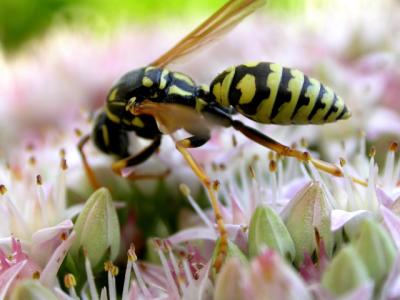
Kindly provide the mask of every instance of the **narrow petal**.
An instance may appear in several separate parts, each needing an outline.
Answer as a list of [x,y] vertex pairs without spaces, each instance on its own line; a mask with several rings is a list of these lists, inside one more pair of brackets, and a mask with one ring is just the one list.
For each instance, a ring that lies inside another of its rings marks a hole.
[[72,232],[68,238],[68,239],[61,243],[50,258],[47,264],[42,272],[40,279],[41,283],[46,286],[51,287],[55,285],[57,279],[56,275],[67,253],[75,239],[75,232]]

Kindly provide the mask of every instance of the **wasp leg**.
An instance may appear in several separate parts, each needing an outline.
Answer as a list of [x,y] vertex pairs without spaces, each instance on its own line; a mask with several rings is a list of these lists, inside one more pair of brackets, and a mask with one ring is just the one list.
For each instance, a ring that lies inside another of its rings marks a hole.
[[90,134],[87,134],[81,138],[78,144],[78,150],[80,154],[83,163],[84,169],[90,184],[95,190],[101,187],[94,173],[87,160],[86,156],[84,152],[84,147],[90,139]]
[[[122,169],[140,164],[145,161],[153,155],[158,149],[161,143],[161,136],[157,136],[150,145],[143,150],[137,154],[127,157],[117,161],[112,164],[112,169],[116,174],[121,176]],[[170,174],[170,170],[166,170],[163,174],[139,174],[131,173],[127,178],[132,180],[147,179],[160,179],[164,178]]]
[[[247,126],[240,121],[234,120],[231,125],[237,130],[244,134],[245,136],[261,145],[266,147],[284,156],[294,157],[302,161],[310,162],[318,169],[325,172],[338,177],[343,177],[343,173],[340,168],[334,165],[318,159],[311,157],[308,152],[302,152],[279,143],[271,138],[256,130],[252,128]],[[350,177],[353,182],[366,186],[368,184],[363,180],[354,177]]]
[[199,147],[206,143],[210,137],[208,132],[207,135],[197,136],[193,136],[180,141],[176,142],[176,146],[177,150],[181,153],[193,171],[200,180],[206,189],[209,195],[212,207],[214,211],[216,221],[218,230],[220,235],[220,240],[217,253],[216,258],[214,262],[214,268],[218,273],[224,261],[227,254],[228,242],[228,237],[223,220],[222,216],[215,193],[217,186],[217,181],[213,185],[209,177],[202,168],[193,158],[186,148],[192,148]]

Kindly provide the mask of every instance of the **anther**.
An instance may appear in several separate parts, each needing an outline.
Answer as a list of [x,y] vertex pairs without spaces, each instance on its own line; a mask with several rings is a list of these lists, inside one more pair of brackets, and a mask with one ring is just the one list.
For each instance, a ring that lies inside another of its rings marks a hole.
[[218,191],[220,184],[221,183],[217,180],[215,180],[214,182],[213,180],[213,184],[212,187],[214,191]]
[[35,271],[32,275],[32,278],[36,280],[40,279],[40,272],[39,271]]
[[67,162],[65,158],[62,158],[61,161],[61,169],[63,170],[67,170],[68,167]]
[[252,179],[256,179],[254,178],[256,177],[254,169],[251,165],[248,167],[250,175]]
[[63,241],[67,240],[68,236],[69,235],[65,232],[62,232],[60,236],[60,239]]
[[38,185],[42,185],[43,181],[42,183],[42,178],[40,174],[39,173],[36,177],[36,184]]
[[341,167],[344,167],[346,163],[346,160],[345,159],[341,157],[339,160]]
[[181,183],[179,186],[179,188],[183,195],[187,197],[190,196],[191,192],[189,187],[185,184]]
[[74,275],[70,273],[69,273],[64,276],[64,286],[68,289],[73,288],[75,287],[77,283],[76,284],[76,279]]
[[133,244],[131,244],[130,247],[127,252],[127,256],[129,261],[133,262],[137,261],[137,256],[135,252],[135,248]]
[[81,137],[82,136],[82,132],[79,128],[75,128],[74,131],[77,137]]
[[233,134],[232,135],[232,143],[233,147],[236,147],[238,143],[237,142],[236,136]]
[[398,143],[396,142],[392,142],[389,148],[390,151],[397,152],[398,150]]
[[1,195],[5,195],[7,193],[7,189],[5,185],[1,184],[0,185],[0,193]]
[[29,157],[28,162],[31,166],[34,166],[36,164],[36,160],[35,155],[34,157],[33,155]]
[[376,153],[376,148],[372,146],[370,149],[369,153],[369,157],[375,157]]
[[275,172],[277,169],[277,164],[275,160],[270,160],[269,167],[270,172]]

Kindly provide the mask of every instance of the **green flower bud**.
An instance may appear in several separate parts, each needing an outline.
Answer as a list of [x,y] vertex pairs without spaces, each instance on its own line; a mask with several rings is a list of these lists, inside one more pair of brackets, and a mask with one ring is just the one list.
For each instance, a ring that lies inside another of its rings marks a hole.
[[[227,261],[232,258],[234,258],[241,262],[244,265],[248,263],[246,256],[243,253],[235,244],[229,241],[228,242],[227,250],[226,252],[226,256],[224,257],[224,261],[222,261],[223,264]],[[220,243],[219,239],[216,243],[212,257],[211,262],[212,260],[212,266],[214,266],[217,258],[220,259],[220,257],[217,257],[220,252],[219,247]],[[213,272],[214,277],[216,275],[215,270],[216,272],[215,268],[213,268],[214,274]]]
[[236,300],[247,299],[248,297],[242,285],[244,280],[248,277],[247,265],[244,265],[239,259],[235,258],[231,258],[224,264],[220,272],[217,277],[216,282],[215,290],[214,299],[221,300],[226,300],[234,299]]
[[283,257],[288,257],[292,262],[296,255],[294,243],[287,229],[278,214],[272,209],[266,206],[258,206],[252,216],[249,229],[249,236],[248,240],[249,246],[249,254],[251,258],[257,255],[266,247],[275,250]]
[[315,231],[316,229],[324,243],[327,254],[331,255],[334,245],[334,233],[331,232],[330,227],[330,215],[331,207],[327,200],[326,195],[321,186],[318,182],[312,182],[297,194],[295,199],[288,205],[283,213],[286,225],[295,246],[296,251],[295,264],[298,265],[302,262],[304,253],[312,254],[318,247],[318,242],[315,237]]
[[100,188],[91,195],[87,201],[82,211],[78,217],[75,224],[74,229],[76,233],[76,238],[74,243],[71,248],[72,257],[79,258],[83,249],[86,252],[91,264],[94,268],[100,264],[105,260],[114,260],[118,254],[120,246],[120,229],[117,214],[113,204],[110,192],[105,188]]
[[371,280],[368,275],[368,271],[360,257],[352,245],[350,245],[341,249],[339,253],[334,257],[324,273],[322,279],[322,285],[330,291],[334,296],[340,296],[350,292]]
[[10,300],[18,300],[22,299],[27,300],[57,300],[57,297],[49,290],[42,285],[40,283],[38,280],[24,280],[17,285],[14,289],[10,297]]
[[396,249],[388,234],[377,221],[367,219],[361,225],[359,238],[355,242],[355,249],[359,257],[361,258],[368,270],[369,276],[374,279],[377,284],[380,285],[392,268],[396,255]]

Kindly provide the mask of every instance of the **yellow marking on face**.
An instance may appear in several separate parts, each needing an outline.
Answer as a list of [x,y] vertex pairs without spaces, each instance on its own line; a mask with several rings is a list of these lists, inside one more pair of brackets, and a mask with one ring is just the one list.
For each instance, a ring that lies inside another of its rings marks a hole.
[[174,85],[170,87],[168,91],[168,94],[174,94],[182,96],[190,96],[193,94],[180,88]]
[[133,125],[137,127],[143,128],[144,127],[144,123],[143,122],[139,117],[134,117],[136,118],[133,118],[131,122],[132,124]]
[[147,68],[146,66],[145,72],[146,72],[150,70],[156,69],[156,67],[152,66],[148,66]]
[[303,84],[304,80],[304,74],[298,70],[294,69],[291,69],[290,72],[293,77],[289,80],[288,85],[288,89],[291,93],[291,98],[289,102],[286,102],[281,106],[279,111],[273,121],[279,124],[289,124],[292,122],[291,117],[298,101]]
[[173,73],[175,78],[181,80],[185,82],[189,85],[195,85],[194,81],[189,77],[186,75],[182,73],[176,72]]
[[319,109],[316,113],[311,120],[312,123],[319,124],[327,122],[323,119],[324,117],[327,113],[330,108],[332,101],[333,101],[334,93],[330,88],[325,86],[325,88],[326,92],[323,95],[321,102],[325,104],[325,106],[323,109]]
[[159,87],[160,89],[164,89],[166,86],[166,80],[169,73],[169,72],[167,69],[163,69],[161,75],[160,79],[160,83]]
[[121,107],[126,106],[126,102],[122,101],[112,101],[114,102],[107,104],[114,107]]
[[309,123],[308,117],[312,110],[315,105],[316,100],[318,96],[321,87],[321,83],[317,80],[313,78],[309,78],[309,80],[310,84],[305,92],[305,97],[309,98],[309,103],[306,105],[301,106],[295,115],[293,119],[294,124],[295,123]]
[[267,87],[270,89],[270,93],[269,97],[263,100],[258,107],[256,115],[251,118],[257,122],[266,123],[271,123],[270,117],[277,94],[281,79],[283,67],[277,64],[270,64],[271,71],[268,76],[266,82]]
[[153,81],[148,77],[144,76],[146,77],[143,77],[142,82],[142,84],[146,87],[151,87],[153,85]]
[[114,114],[109,110],[107,106],[106,105],[105,111],[108,119],[109,119],[115,123],[120,123],[120,118]]
[[207,102],[204,100],[200,98],[196,98],[196,102],[195,109],[197,112],[201,112],[203,108],[207,105]]
[[116,96],[118,92],[118,88],[114,88],[111,92],[108,98],[108,101],[112,101],[116,100]]
[[108,130],[106,125],[102,125],[102,133],[104,142],[106,146],[109,146],[110,142],[109,139],[109,135]]
[[241,91],[241,96],[239,100],[239,104],[245,104],[250,103],[253,99],[256,92],[256,80],[255,76],[250,74],[246,74],[238,83],[235,88]]

